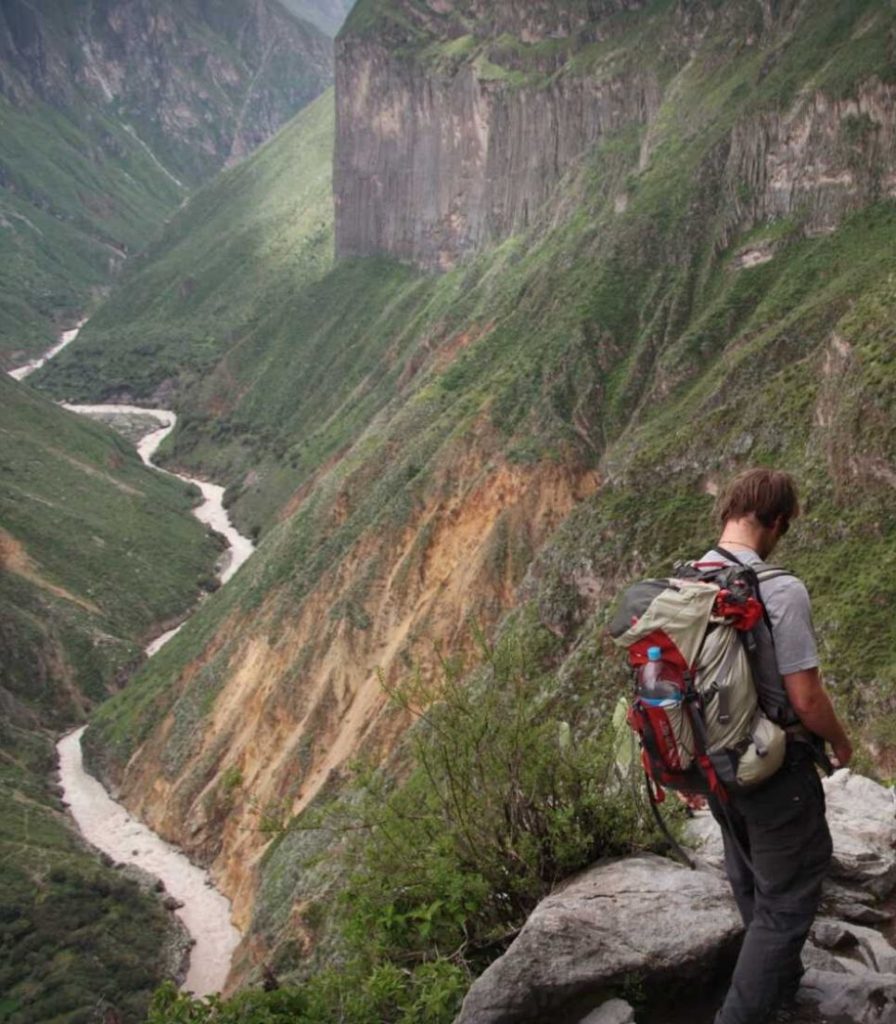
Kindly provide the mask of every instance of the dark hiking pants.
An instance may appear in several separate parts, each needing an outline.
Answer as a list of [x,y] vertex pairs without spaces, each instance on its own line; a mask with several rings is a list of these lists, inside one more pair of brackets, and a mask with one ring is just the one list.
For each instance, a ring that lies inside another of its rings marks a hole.
[[825,816],[824,792],[813,761],[797,752],[789,752],[786,764],[765,786],[753,793],[735,796],[724,808],[711,799],[712,813],[722,828],[726,870],[746,931],[724,1004],[716,1017],[716,1024],[764,1024],[779,1005],[795,995],[803,972],[800,955],[820,901],[822,883],[831,861],[832,844]]

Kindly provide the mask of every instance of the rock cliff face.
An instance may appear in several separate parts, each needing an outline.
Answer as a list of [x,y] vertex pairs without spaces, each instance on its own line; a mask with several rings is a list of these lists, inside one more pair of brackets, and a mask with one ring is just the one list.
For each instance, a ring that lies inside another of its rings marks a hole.
[[718,241],[721,247],[728,245],[730,229],[743,230],[760,224],[786,218],[800,211],[807,233],[829,233],[835,230],[845,216],[877,200],[896,195],[896,87],[873,80],[851,96],[839,98],[818,90],[801,94],[786,110],[767,113],[737,124],[732,130],[725,172],[730,218]]
[[[670,125],[659,116],[664,103],[675,101],[678,69],[716,58],[699,49],[715,32],[747,32],[747,48],[778,41],[785,48],[797,29],[799,4],[764,5],[760,19],[745,22],[730,12],[713,12],[706,4],[680,5],[661,40],[646,27],[639,46],[659,47],[658,59],[640,60],[632,51],[632,27],[644,5],[638,2],[592,3],[570,12],[550,3],[453,4],[400,0],[389,9],[362,3],[337,42],[336,245],[340,256],[385,253],[428,269],[447,269],[484,246],[556,217],[564,205],[563,177],[600,144],[629,130],[642,138],[639,172],[643,174],[663,142],[670,142]],[[799,213],[809,234],[832,231],[846,214],[896,189],[892,85],[871,82],[857,95],[840,97],[810,85],[785,103],[733,122],[718,141],[726,152],[726,210],[718,246],[723,249],[738,230]],[[773,51],[756,70],[759,82],[773,68],[779,56]]]
[[[364,255],[381,252],[433,269],[448,269],[460,258],[530,226],[554,192],[563,175],[597,143],[628,127],[648,124],[660,106],[661,86],[654,68],[611,71],[598,75],[562,74],[564,55],[602,37],[602,23],[583,12],[570,13],[553,4],[462,5],[474,31],[463,35],[463,23],[452,24],[447,38],[438,17],[453,6],[409,4],[406,12],[427,40],[426,58],[411,57],[391,38],[357,31],[358,17],[352,18],[337,44],[336,242],[339,255]],[[638,3],[597,5],[608,11],[640,7]]]

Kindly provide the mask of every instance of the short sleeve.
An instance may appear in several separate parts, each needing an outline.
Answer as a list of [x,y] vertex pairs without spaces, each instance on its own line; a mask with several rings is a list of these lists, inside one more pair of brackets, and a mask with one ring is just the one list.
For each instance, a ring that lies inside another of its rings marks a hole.
[[779,577],[769,582],[763,589],[763,599],[772,624],[777,664],[780,674],[784,675],[817,667],[819,663],[816,637],[812,621],[811,604],[808,592],[804,584],[796,577]]

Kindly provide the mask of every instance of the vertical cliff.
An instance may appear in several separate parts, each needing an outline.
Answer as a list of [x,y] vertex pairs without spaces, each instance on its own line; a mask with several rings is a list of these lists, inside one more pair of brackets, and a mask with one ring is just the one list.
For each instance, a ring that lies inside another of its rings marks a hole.
[[[647,125],[659,108],[665,69],[654,64],[639,65],[634,54],[617,52],[619,37],[630,28],[622,16],[644,5],[636,2],[594,4],[570,11],[553,4],[441,5],[410,1],[379,9],[367,2],[358,6],[337,41],[337,135],[334,179],[337,253],[344,256],[383,253],[433,269],[448,269],[460,258],[534,224],[564,177],[593,147],[624,128]],[[677,39],[668,54],[669,68],[685,58],[686,40]]]
[[[715,7],[709,4],[589,3],[562,10],[551,4],[444,4],[397,0],[390,4],[360,3],[337,41],[336,244],[340,256],[385,253],[428,269],[448,269],[460,259],[563,212],[563,179],[595,148],[627,128],[642,136],[640,171],[645,170],[657,145],[672,136],[659,114],[681,69],[708,70],[738,46],[745,65],[732,87],[740,91],[741,110],[734,116],[735,95],[704,94],[676,126],[683,136],[720,100],[731,107],[718,121],[728,153],[728,221],[733,231],[767,220],[808,212],[808,231],[831,230],[845,214],[893,190],[892,87],[870,80],[859,95],[841,93],[859,69],[853,58],[818,60],[817,78],[796,82],[787,57],[825,39],[816,37],[805,4]],[[858,33],[874,33],[872,4]],[[887,67],[885,43],[869,69]]]

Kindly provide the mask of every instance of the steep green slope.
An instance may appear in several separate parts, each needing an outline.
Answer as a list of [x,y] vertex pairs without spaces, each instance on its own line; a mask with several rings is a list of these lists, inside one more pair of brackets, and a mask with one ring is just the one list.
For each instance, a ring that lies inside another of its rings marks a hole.
[[104,393],[125,391],[140,399],[149,399],[159,387],[181,374],[193,386],[235,345],[240,345],[269,311],[282,308],[304,283],[322,275],[332,262],[332,203],[330,189],[333,113],[331,90],[299,114],[277,137],[241,165],[227,171],[191,198],[150,248],[129,264],[121,283],[78,339],[78,354],[74,359],[65,353],[33,381],[39,386],[78,399],[96,392],[95,382],[100,378]]
[[141,249],[194,186],[211,177],[225,162],[246,155],[327,86],[332,79],[330,42],[318,30],[286,13],[274,0],[252,5],[233,0],[215,3],[157,4],[14,2],[0,11],[0,135],[0,368],[14,366],[52,343],[56,330],[96,304],[126,255]]
[[92,1020],[96,1007],[118,1007],[126,1021],[138,1021],[152,989],[177,966],[169,918],[156,899],[141,895],[135,883],[99,864],[82,846],[64,815],[52,779],[55,734],[85,719],[87,711],[123,685],[150,633],[186,612],[211,577],[218,546],[188,512],[195,499],[191,488],[143,467],[131,446],[106,429],[53,406],[30,389],[1,375],[0,382],[0,702],[3,712],[0,776],[0,849],[4,863],[0,923],[0,1014],[7,1022]]
[[[438,278],[382,258],[344,261],[267,307],[222,359],[215,344],[201,382],[193,364],[202,336],[194,329],[166,367],[186,412],[172,457],[226,470],[237,515],[264,534],[258,555],[124,692],[102,708],[88,734],[95,761],[127,789],[133,804],[180,835],[230,883],[253,933],[285,972],[308,970],[308,948],[330,941],[329,861],[305,808],[354,786],[354,756],[382,759],[404,724],[378,691],[377,668],[388,686],[438,663],[431,650],[470,650],[471,622],[491,627],[516,603],[518,629],[552,641],[536,675],[553,714],[584,740],[603,725],[620,675],[601,630],[620,584],[698,551],[712,538],[711,493],[736,468],[758,462],[787,467],[801,480],[807,507],[780,554],[812,589],[826,672],[840,705],[884,765],[892,755],[895,661],[887,643],[896,541],[893,394],[894,237],[892,84],[886,80],[895,16],[877,3],[830,3],[761,10],[750,5],[695,5],[684,20],[679,6],[660,2],[620,16],[605,39],[564,54],[548,92],[554,98],[585,78],[601,97],[623,89],[618,70],[654,60],[657,106],[647,121],[617,124],[567,168],[529,226]],[[404,72],[452,95],[452,74],[407,32],[389,49],[409,3],[361,4],[346,31],[379,38],[384,90]],[[558,46],[501,39],[486,70],[487,92],[540,97],[544,81],[510,74],[518,61],[556,61]],[[130,337],[116,366],[95,347],[82,377],[45,373],[44,386],[101,395],[139,374],[139,338]],[[266,844],[257,822],[298,820],[265,853],[250,901],[239,867]],[[176,245],[139,273],[174,282]],[[392,893],[411,917],[446,905],[436,884],[410,909]],[[196,274],[192,296],[223,295],[213,274]],[[233,708],[252,708],[263,728],[264,750]],[[123,298],[102,330],[126,329]],[[466,44],[450,51],[451,61],[481,60]],[[422,936],[414,955],[437,955]],[[163,380],[151,375],[142,386],[145,396]]]

